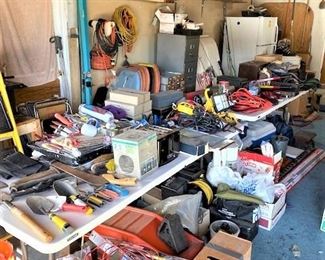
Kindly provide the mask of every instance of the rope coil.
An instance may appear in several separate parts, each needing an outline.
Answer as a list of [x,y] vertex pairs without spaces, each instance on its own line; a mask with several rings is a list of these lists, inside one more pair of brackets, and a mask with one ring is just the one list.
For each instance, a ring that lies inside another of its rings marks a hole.
[[119,39],[122,43],[125,48],[126,52],[131,52],[134,44],[137,38],[137,23],[135,15],[133,13],[129,7],[125,6],[121,6],[121,7],[116,8],[113,15],[113,20],[117,26]]

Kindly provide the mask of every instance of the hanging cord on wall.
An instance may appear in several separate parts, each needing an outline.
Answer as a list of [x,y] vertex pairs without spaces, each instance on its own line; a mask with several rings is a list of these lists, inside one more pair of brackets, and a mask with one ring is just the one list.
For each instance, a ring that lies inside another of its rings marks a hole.
[[126,6],[123,6],[116,8],[113,15],[113,19],[116,25],[118,30],[118,34],[117,34],[119,39],[122,43],[125,48],[126,53],[127,52],[131,52],[132,50],[133,45],[135,42],[137,38],[137,27],[136,18],[130,8]]
[[118,52],[118,43],[116,33],[115,23],[110,21],[105,20],[100,18],[96,21],[91,19],[88,25],[94,29],[93,36],[93,47],[90,53],[91,57],[91,68],[97,70],[105,70],[104,80],[105,86],[109,86],[112,78],[109,73],[108,70],[115,66]]
[[[118,51],[118,43],[116,35],[116,31],[114,22],[110,22],[104,19],[98,19],[95,30],[95,36],[100,48],[104,53],[112,58],[114,58]],[[105,30],[105,26],[110,32],[109,36]]]

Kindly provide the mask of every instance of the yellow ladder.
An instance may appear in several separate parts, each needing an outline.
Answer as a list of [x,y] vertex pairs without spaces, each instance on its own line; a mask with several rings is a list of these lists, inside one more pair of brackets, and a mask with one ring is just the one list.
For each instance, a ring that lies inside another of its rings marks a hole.
[[2,98],[4,105],[5,111],[7,115],[9,118],[10,123],[13,130],[8,132],[2,133],[0,133],[0,139],[12,139],[14,143],[14,144],[19,152],[24,153],[19,134],[17,128],[16,124],[11,107],[9,99],[7,94],[6,87],[3,80],[1,73],[0,74],[0,94]]

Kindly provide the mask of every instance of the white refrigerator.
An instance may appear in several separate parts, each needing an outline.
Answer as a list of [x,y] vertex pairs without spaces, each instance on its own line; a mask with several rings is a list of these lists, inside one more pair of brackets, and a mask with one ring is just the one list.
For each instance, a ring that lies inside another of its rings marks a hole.
[[238,76],[239,64],[248,61],[254,60],[256,55],[265,54],[271,54],[275,53],[278,36],[278,30],[277,17],[226,17],[226,20],[224,28],[224,37],[222,61],[222,67],[225,75],[229,75]]

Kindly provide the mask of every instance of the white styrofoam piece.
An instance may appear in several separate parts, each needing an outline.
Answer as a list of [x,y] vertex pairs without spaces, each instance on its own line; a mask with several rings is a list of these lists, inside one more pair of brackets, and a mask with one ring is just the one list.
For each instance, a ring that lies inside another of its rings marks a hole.
[[301,96],[309,92],[307,91],[301,91],[299,94],[293,97],[285,99],[286,100],[281,101],[276,105],[266,110],[259,111],[251,113],[234,112],[235,115],[237,119],[245,121],[250,121],[250,122],[259,120],[265,118],[265,117],[278,109],[283,107],[292,102]]
[[[6,231],[37,250],[38,251],[45,254],[51,254],[61,250],[99,225],[120,211],[132,202],[156,186],[163,182],[188,165],[200,158],[199,156],[194,156],[183,153],[180,153],[178,158],[147,175],[133,187],[128,187],[129,195],[125,197],[121,197],[111,202],[106,203],[106,205],[101,208],[96,208],[95,212],[90,216],[84,215],[79,213],[59,212],[57,214],[69,222],[75,230],[72,234],[65,234],[58,230],[47,216],[34,215],[25,202],[25,197],[17,198],[13,203],[36,220],[40,224],[53,234],[54,238],[53,242],[47,243],[39,240],[31,230],[19,220],[12,216],[10,212],[4,206],[0,206],[0,225],[6,229]],[[46,191],[38,194],[41,196],[55,195],[55,191]]]
[[304,152],[304,150],[294,147],[288,145],[287,148],[286,152],[286,156],[291,158],[295,159]]

